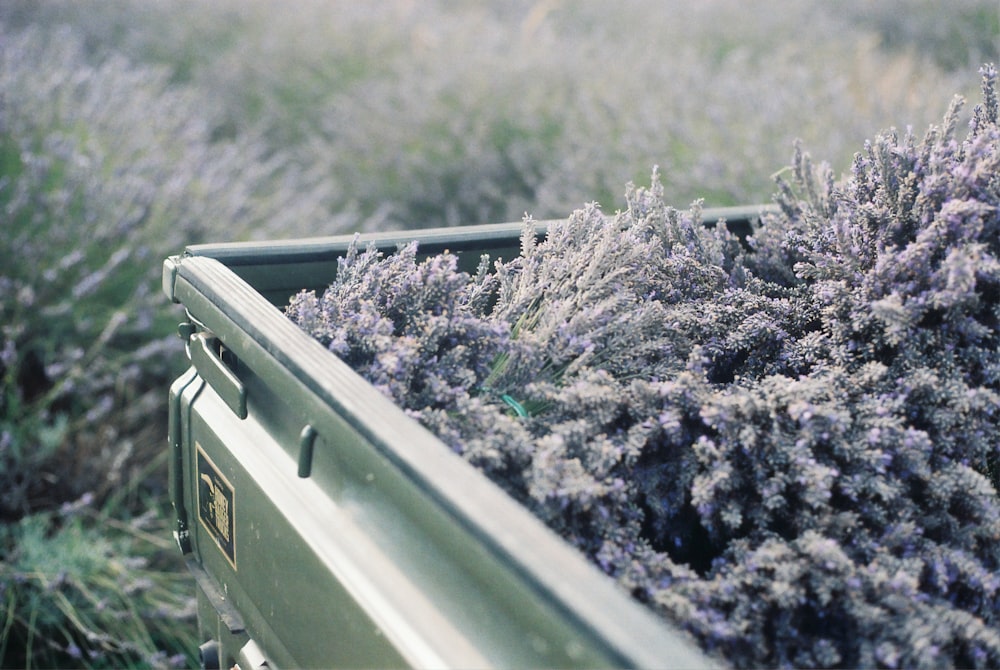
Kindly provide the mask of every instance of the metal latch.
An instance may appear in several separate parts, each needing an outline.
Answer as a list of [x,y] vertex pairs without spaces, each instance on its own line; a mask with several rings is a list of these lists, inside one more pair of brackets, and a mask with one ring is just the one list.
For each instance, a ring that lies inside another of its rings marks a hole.
[[201,376],[240,419],[247,418],[247,393],[245,385],[223,359],[224,353],[221,342],[211,332],[206,331],[191,335],[189,351],[191,362]]

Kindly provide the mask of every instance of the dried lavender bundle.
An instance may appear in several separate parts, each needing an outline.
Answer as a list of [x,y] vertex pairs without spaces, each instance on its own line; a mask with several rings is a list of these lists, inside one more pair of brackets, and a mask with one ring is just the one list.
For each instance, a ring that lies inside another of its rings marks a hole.
[[955,140],[959,103],[922,139],[881,133],[857,156],[852,173],[839,183],[798,148],[789,178],[778,178],[780,212],[765,217],[744,248],[723,227],[703,228],[697,206],[684,214],[665,206],[656,172],[650,188],[628,189],[628,209],[609,219],[592,205],[551,227],[541,243],[527,221],[520,256],[464,275],[448,254],[418,262],[413,245],[387,257],[352,248],[328,291],[294,296],[286,313],[565,537],[640,600],[691,632],[706,649],[741,667],[776,666],[997,667],[1000,661],[1000,155],[995,68],[983,68],[984,103],[975,109],[967,139]]

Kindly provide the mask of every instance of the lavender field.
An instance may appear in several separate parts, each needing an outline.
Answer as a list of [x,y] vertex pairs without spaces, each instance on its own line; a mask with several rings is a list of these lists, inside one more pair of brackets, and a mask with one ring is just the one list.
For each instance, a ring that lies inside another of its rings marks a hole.
[[[517,220],[527,212],[539,219],[563,217],[592,201],[609,213],[626,207],[626,183],[645,185],[658,165],[663,201],[682,209],[702,198],[706,207],[769,202],[794,155],[796,140],[836,175],[847,173],[865,141],[890,126],[918,134],[941,119],[955,93],[979,101],[979,65],[996,59],[1000,29],[994,0],[939,3],[923,0],[741,3],[735,0],[697,2],[512,0],[356,3],[239,1],[201,2],[118,0],[101,4],[11,1],[0,4],[0,565],[0,666],[170,667],[194,663],[193,589],[172,546],[164,488],[167,384],[185,364],[174,312],[159,293],[160,260],[189,244]],[[960,119],[962,137],[972,104]]]

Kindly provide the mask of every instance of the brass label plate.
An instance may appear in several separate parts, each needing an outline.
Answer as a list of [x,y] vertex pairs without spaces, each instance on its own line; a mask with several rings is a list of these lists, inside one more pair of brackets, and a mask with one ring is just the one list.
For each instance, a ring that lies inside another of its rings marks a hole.
[[198,514],[200,522],[235,570],[236,566],[235,541],[235,494],[234,487],[205,452],[202,446],[196,442],[197,480],[197,496]]

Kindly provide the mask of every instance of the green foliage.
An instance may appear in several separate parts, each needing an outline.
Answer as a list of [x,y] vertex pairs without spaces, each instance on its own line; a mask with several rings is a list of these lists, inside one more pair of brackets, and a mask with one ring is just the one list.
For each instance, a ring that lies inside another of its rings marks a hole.
[[195,661],[193,654],[199,643],[193,624],[195,613],[193,593],[188,577],[178,571],[179,557],[166,536],[164,524],[154,512],[124,522],[92,511],[87,497],[64,507],[57,513],[35,513],[0,529],[0,619],[0,663],[5,667],[157,668],[162,667],[190,667]]
[[1000,45],[1000,8],[994,3],[977,0],[957,0],[950,3],[945,12],[941,4],[930,0],[897,0],[887,2],[850,4],[842,8],[861,30],[875,30],[884,48],[894,51],[922,53],[946,69],[959,70],[972,67],[995,58]]

